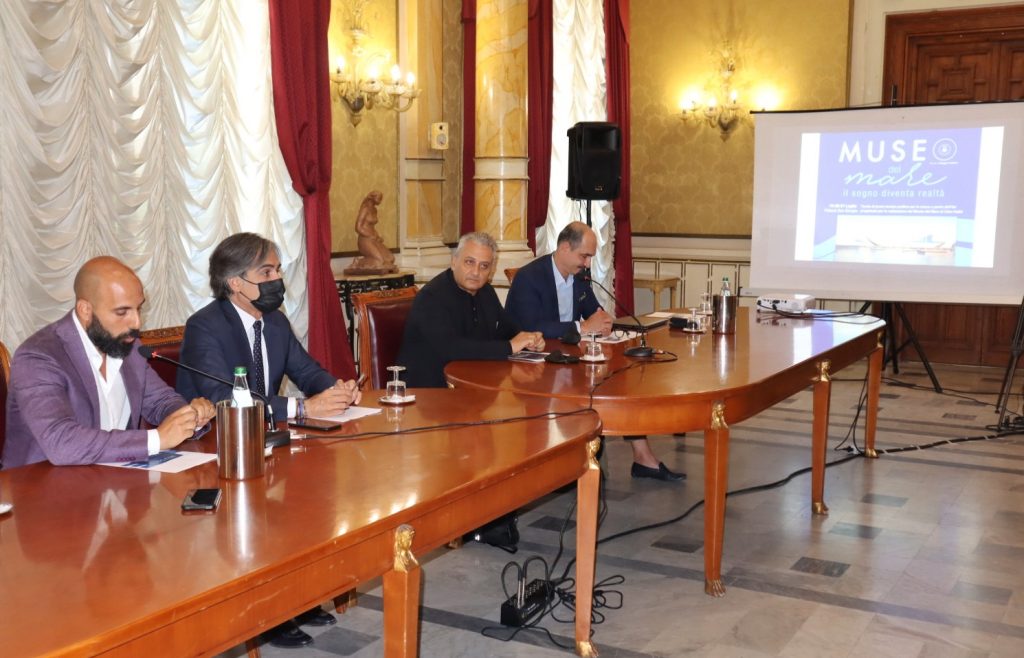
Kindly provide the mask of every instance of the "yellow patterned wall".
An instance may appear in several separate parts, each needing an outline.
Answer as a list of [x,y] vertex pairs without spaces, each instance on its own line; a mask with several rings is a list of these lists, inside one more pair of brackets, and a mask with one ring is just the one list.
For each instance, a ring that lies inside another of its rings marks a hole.
[[759,93],[762,83],[772,84],[779,100],[778,109],[820,109],[846,106],[850,0],[645,0],[631,3],[631,59],[632,169],[631,222],[634,233],[746,236],[751,232],[753,168],[753,131],[750,124],[740,126],[723,142],[718,131],[681,122],[678,103],[688,90],[708,86],[719,67],[717,52],[722,42],[732,43],[737,66],[733,80],[742,100]]
[[[399,114],[389,110],[377,109],[367,112],[358,126],[353,126],[346,111],[337,100],[332,89],[333,111],[333,171],[330,193],[332,236],[332,252],[357,252],[354,224],[359,205],[369,191],[380,190],[384,198],[378,209],[378,231],[389,248],[398,247],[399,178],[398,173],[398,148]],[[397,6],[393,1],[378,0],[369,4],[365,14],[368,30],[375,46],[391,52],[391,62],[381,71],[388,72],[396,54]],[[337,55],[349,48],[350,41],[345,0],[333,0],[329,31],[329,51],[333,69]]]

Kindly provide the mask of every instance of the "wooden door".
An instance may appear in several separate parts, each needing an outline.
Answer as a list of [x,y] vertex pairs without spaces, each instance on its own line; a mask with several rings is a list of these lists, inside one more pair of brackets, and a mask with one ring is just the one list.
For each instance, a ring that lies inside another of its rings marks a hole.
[[[1024,98],[1024,9],[1021,5],[888,15],[886,23],[885,65],[883,76],[883,96],[887,104],[902,105],[980,101],[1016,100]],[[908,303],[903,306],[928,358],[936,362],[978,365],[1005,365],[1009,358],[1009,348],[1017,321],[1018,307]],[[919,357],[913,350],[904,350],[903,355],[911,360]]]

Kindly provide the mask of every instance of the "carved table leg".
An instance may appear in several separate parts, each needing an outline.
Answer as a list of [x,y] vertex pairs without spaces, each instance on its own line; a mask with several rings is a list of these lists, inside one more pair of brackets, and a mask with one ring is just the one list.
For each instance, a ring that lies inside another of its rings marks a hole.
[[384,574],[383,581],[384,615],[384,655],[389,658],[398,657],[415,657],[418,653],[418,610],[421,581],[421,570],[411,551],[414,534],[413,528],[407,525],[403,525],[395,530],[394,569]]
[[876,433],[883,357],[883,349],[881,339],[881,334],[879,334],[879,343],[875,350],[869,355],[868,362],[867,387],[867,395],[865,415],[865,455],[870,458],[877,458],[877,453],[874,446]]
[[811,488],[812,512],[818,515],[828,514],[828,509],[824,502],[825,455],[828,435],[830,404],[831,382],[829,371],[831,363],[826,359],[817,364],[819,372],[813,387],[813,418],[811,464],[812,469]]
[[704,459],[705,481],[705,512],[704,535],[705,567],[705,594],[717,597],[724,596],[725,589],[721,579],[721,564],[724,535],[725,495],[728,481],[729,429],[724,418],[724,403],[716,402],[713,406],[709,428],[705,432],[705,455]]
[[596,545],[600,471],[596,456],[601,444],[599,437],[587,442],[587,469],[577,482],[577,521],[576,534],[577,538],[575,635],[577,655],[585,657],[598,656],[597,648],[590,641],[592,603],[595,571]]

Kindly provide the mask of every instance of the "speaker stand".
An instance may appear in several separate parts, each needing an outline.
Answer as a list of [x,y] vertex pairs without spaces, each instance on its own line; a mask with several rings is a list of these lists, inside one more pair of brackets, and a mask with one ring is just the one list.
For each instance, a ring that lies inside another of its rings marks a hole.
[[1019,359],[1024,350],[1024,299],[1019,309],[1017,322],[1010,347],[1010,355],[996,407],[999,417],[997,428],[1002,429],[1010,426],[1006,419],[1013,381]]

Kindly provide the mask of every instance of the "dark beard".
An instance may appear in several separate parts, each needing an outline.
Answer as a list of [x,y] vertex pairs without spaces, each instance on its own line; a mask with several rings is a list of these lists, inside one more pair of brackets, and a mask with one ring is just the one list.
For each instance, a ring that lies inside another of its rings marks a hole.
[[[115,337],[100,323],[94,315],[90,324],[86,328],[86,333],[91,341],[100,352],[114,358],[123,359],[129,355],[134,345],[134,340],[140,337],[140,330],[131,330]],[[123,342],[129,338],[133,338],[132,342]]]

